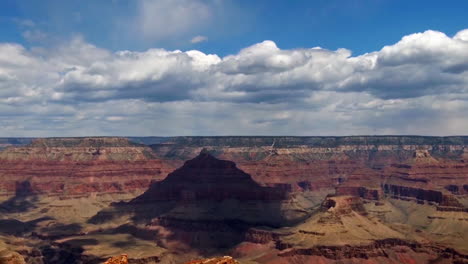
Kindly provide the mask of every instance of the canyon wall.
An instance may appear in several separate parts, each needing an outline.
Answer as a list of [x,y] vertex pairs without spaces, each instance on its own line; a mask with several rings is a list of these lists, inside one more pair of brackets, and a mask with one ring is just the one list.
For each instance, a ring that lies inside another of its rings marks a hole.
[[29,144],[22,146],[11,146],[0,152],[0,195],[7,196],[18,194],[39,194],[67,196],[138,191],[144,191],[155,180],[163,179],[175,167],[169,162],[164,162],[157,158],[150,148],[144,145],[133,143],[124,138],[49,138],[47,139],[35,139]]
[[[448,206],[458,205],[456,199],[465,197],[468,192],[468,137],[371,136],[349,137],[165,137],[130,138],[101,137],[92,138],[4,139],[0,142],[16,143],[0,151],[0,195],[9,196],[19,193],[30,193],[54,195],[85,195],[92,193],[142,192],[154,181],[162,180],[172,171],[205,149],[212,155],[218,158],[235,162],[240,169],[251,175],[254,180],[262,185],[295,192],[337,193],[341,195],[355,195],[370,199],[378,199],[384,195],[405,196],[408,192],[395,192],[395,186],[438,192],[443,198],[436,201]],[[409,198],[418,198],[412,193]],[[418,199],[434,202],[430,199]]]
[[311,191],[328,190],[343,195],[357,195],[364,198],[377,199],[386,194],[396,196],[405,194],[401,192],[393,193],[383,186],[390,185],[436,191],[445,197],[445,203],[455,197],[465,198],[468,188],[468,137],[429,137],[407,136],[358,136],[354,137],[177,137],[151,146],[156,155],[176,162],[195,157],[203,147],[218,158],[234,161],[238,167],[253,177],[255,181],[265,185],[280,185],[289,190],[298,191]]
[[[186,260],[226,253],[249,263],[429,263],[466,263],[468,256],[466,238],[468,234],[468,137],[357,136],[353,137],[179,137],[119,138],[115,137],[30,139],[18,140],[8,139],[0,152],[0,195],[11,199],[1,204],[3,226],[13,226],[0,231],[0,240],[13,241],[10,230],[14,225],[15,234],[38,244],[51,243],[62,250],[73,251],[80,259],[95,258],[100,250],[107,249],[111,252],[128,253],[123,249],[138,253],[136,244],[152,253],[130,260],[136,263],[164,262],[176,258]],[[16,198],[31,195],[57,198],[35,202],[33,210],[27,206],[21,211],[15,211],[16,206],[35,201]],[[99,205],[94,199],[96,195],[127,194],[125,202],[112,196]],[[183,258],[181,252],[192,255]]]

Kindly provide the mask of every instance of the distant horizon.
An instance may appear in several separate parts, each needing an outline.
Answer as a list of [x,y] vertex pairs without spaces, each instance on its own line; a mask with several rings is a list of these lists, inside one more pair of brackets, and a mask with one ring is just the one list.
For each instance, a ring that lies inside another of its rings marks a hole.
[[165,136],[115,136],[111,135],[101,136],[43,136],[13,137],[5,136],[7,137],[0,136],[0,139],[15,138],[52,138],[50,139],[57,138],[164,138],[187,137],[198,137],[205,138],[214,137],[218,138],[223,137],[257,137],[270,138],[281,137],[304,138],[308,138],[312,137],[319,138],[333,138],[356,137],[432,137],[437,138],[460,137],[468,137],[468,135],[449,135],[445,136],[423,135],[412,135],[410,134],[406,135],[400,134],[376,135],[372,135],[344,135],[340,136],[330,135],[309,135],[305,136],[287,135],[187,135]]

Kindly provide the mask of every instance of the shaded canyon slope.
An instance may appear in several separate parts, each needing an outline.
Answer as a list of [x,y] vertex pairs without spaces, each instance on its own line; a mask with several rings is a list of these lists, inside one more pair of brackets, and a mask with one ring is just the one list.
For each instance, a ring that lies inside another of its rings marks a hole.
[[[99,263],[111,256],[127,253],[133,263],[181,263],[192,260],[227,255],[233,256],[242,263],[468,263],[468,137],[370,136],[349,137],[234,137],[62,138],[6,140],[0,155],[0,228],[0,249],[22,253],[28,263]],[[67,262],[54,262],[61,256],[67,256]]]

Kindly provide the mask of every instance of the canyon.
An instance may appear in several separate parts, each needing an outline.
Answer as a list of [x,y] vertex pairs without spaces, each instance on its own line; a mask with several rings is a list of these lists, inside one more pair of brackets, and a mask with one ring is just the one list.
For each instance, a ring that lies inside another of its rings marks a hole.
[[127,138],[119,137],[3,139],[0,152],[0,253],[11,258],[22,257],[26,263],[102,263],[111,256],[127,254],[129,263],[182,263],[228,255],[244,263],[468,263],[468,137],[378,136],[355,136],[351,137],[167,137]]

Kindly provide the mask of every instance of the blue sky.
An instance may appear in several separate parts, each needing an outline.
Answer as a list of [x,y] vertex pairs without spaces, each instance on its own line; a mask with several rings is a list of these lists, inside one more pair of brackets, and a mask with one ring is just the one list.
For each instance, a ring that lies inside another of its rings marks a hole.
[[[74,1],[53,0],[31,1],[3,0],[0,4],[0,16],[2,27],[0,41],[21,43],[25,45],[33,45],[22,36],[25,28],[21,21],[33,21],[37,29],[56,38],[69,38],[75,34],[81,34],[88,41],[100,47],[116,50],[144,50],[149,48],[160,47],[168,49],[189,49],[196,48],[206,53],[215,53],[219,55],[234,54],[242,48],[266,40],[274,40],[279,47],[287,49],[319,46],[329,49],[346,48],[358,54],[377,50],[388,44],[397,42],[402,36],[431,29],[451,35],[466,27],[468,23],[466,13],[468,2],[463,0],[442,1],[366,0],[319,0],[315,1],[241,0],[222,0],[218,7],[208,1],[202,1],[213,8],[213,21],[194,27],[189,31],[160,38],[143,38],[132,36],[122,24],[129,23],[141,15],[138,1],[117,0],[113,1],[96,1],[92,0]],[[204,35],[210,40],[196,45],[188,41],[196,35]]]
[[0,136],[79,136],[120,135],[124,136],[227,135],[343,135],[378,134],[468,135],[468,121],[468,1],[336,0],[301,1],[243,0],[93,0],[71,1],[58,0],[24,1],[2,0],[0,4]]

